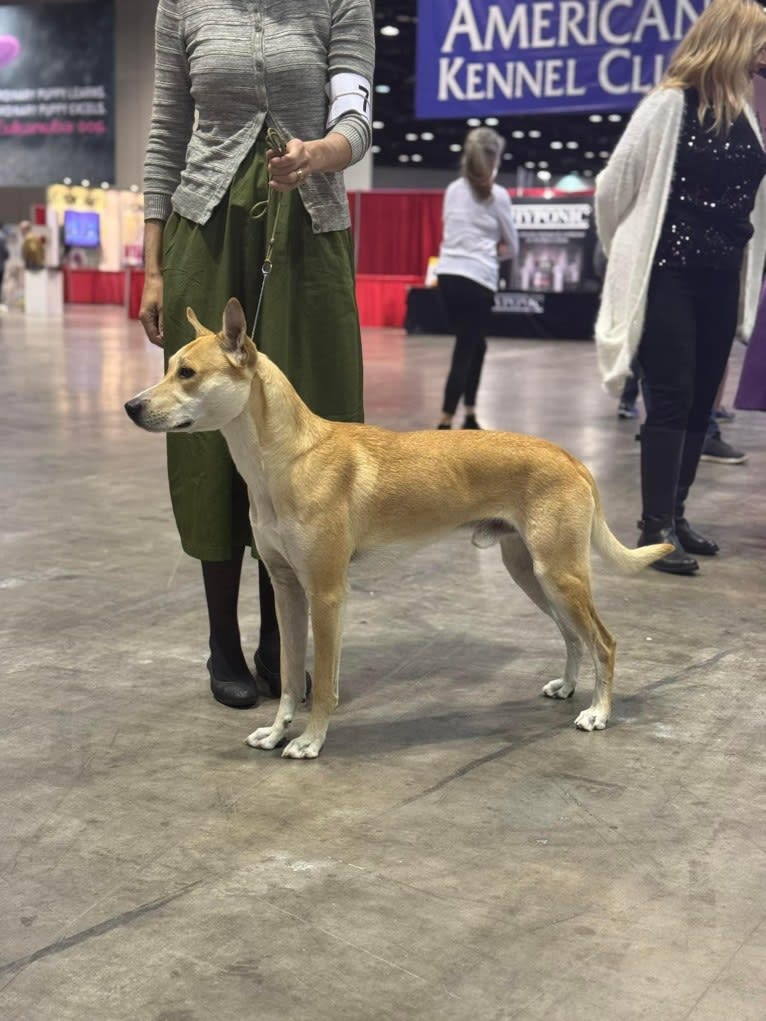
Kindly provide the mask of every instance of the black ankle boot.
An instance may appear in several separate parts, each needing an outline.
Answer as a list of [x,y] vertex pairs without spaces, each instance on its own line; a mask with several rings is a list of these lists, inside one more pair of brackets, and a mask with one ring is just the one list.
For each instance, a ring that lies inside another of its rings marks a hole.
[[463,422],[462,429],[476,429],[481,430],[481,427],[477,420],[476,416],[473,414],[466,414]]
[[687,553],[683,548],[673,528],[672,519],[668,518],[655,518],[648,517],[638,522],[638,527],[642,529],[638,542],[639,547],[661,543],[671,543],[675,548],[673,553],[668,554],[654,562],[651,566],[655,569],[663,572],[682,575],[690,575],[697,571],[699,566],[695,558]]
[[675,533],[683,549],[688,553],[697,555],[710,556],[716,555],[720,548],[716,542],[705,537],[693,529],[685,517],[675,518]]
[[229,707],[242,709],[254,707],[258,702],[258,690],[255,679],[249,674],[245,677],[235,679],[221,678],[213,674],[212,657],[207,660],[207,667],[210,677],[210,687],[214,698],[220,703]]

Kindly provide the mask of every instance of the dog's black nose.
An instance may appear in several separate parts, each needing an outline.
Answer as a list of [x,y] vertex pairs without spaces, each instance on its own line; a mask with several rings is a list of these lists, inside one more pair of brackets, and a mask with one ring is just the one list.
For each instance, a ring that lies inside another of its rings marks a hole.
[[143,407],[143,401],[138,398],[134,398],[125,403],[124,408],[129,417],[135,422],[137,423]]

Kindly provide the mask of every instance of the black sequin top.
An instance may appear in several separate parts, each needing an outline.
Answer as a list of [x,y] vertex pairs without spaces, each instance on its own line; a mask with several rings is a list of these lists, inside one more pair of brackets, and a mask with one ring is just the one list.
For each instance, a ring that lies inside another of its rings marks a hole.
[[740,264],[743,250],[754,233],[750,218],[757,192],[766,171],[766,155],[745,114],[738,116],[727,136],[708,130],[713,119],[712,111],[707,112],[701,125],[698,118],[699,97],[696,89],[686,89],[684,97],[684,113],[668,204],[654,263],[659,266],[699,266],[736,269]]

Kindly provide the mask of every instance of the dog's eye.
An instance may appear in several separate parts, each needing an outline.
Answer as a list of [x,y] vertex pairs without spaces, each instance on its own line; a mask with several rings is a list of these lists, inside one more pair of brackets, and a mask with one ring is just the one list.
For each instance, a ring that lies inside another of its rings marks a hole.
[[195,370],[188,366],[181,366],[178,370],[177,374],[179,378],[185,379],[189,379],[193,378],[196,374]]

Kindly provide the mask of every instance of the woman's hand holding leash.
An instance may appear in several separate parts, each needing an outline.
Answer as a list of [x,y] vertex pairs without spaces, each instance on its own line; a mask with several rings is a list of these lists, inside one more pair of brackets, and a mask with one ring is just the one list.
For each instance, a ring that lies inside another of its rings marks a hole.
[[287,144],[282,155],[277,150],[269,149],[267,155],[270,178],[270,187],[276,191],[288,192],[294,190],[302,185],[311,170],[311,159],[308,144],[299,139],[293,138]]

